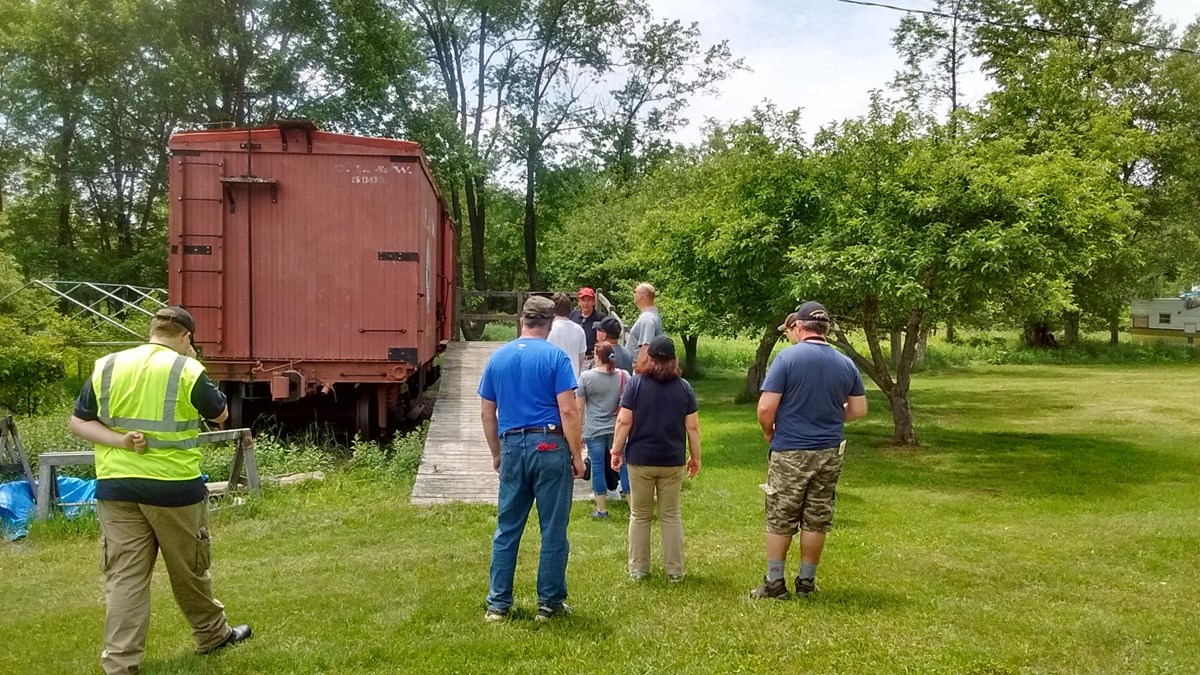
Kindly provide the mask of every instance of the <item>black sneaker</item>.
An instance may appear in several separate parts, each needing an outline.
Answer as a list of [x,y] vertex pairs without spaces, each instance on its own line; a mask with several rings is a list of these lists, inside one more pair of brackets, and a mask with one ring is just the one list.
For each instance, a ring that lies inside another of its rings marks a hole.
[[815,580],[811,578],[807,579],[797,577],[795,580],[795,595],[800,598],[806,598],[819,592],[819,588],[815,584]]
[[538,621],[548,621],[556,617],[571,613],[572,607],[564,603],[556,606],[548,605],[539,605],[535,619]]
[[509,614],[506,610],[502,610],[489,607],[485,612],[484,619],[487,622],[497,622],[505,620]]
[[751,599],[768,599],[789,600],[790,596],[784,579],[769,581],[764,576],[764,583],[760,586],[750,592]]

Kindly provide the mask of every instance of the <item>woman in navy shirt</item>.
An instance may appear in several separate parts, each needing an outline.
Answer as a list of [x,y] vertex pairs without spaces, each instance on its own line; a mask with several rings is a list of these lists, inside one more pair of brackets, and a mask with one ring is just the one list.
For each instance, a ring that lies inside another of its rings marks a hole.
[[622,396],[611,453],[613,469],[618,469],[627,461],[630,486],[629,562],[628,569],[630,579],[639,580],[648,577],[650,564],[650,525],[656,500],[661,531],[664,567],[669,582],[681,582],[685,576],[683,530],[681,516],[681,492],[684,476],[695,477],[701,468],[701,439],[698,418],[698,405],[692,386],[681,376],[673,341],[667,336],[658,336],[649,343],[646,360],[641,363]]

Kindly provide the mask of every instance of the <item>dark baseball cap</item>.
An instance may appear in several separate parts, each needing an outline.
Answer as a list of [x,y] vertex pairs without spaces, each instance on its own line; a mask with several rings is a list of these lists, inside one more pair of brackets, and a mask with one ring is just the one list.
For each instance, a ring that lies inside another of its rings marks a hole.
[[814,301],[809,301],[797,306],[795,313],[797,321],[822,321],[827,322],[831,321],[829,313],[821,303]]
[[609,316],[602,320],[597,327],[600,330],[604,331],[607,336],[615,338],[619,336],[621,332],[621,324],[617,318]]
[[172,322],[177,324],[184,328],[191,333],[195,334],[195,321],[191,314],[181,307],[175,306],[159,309],[154,316],[158,319]]
[[189,340],[192,346],[195,347],[195,321],[191,314],[181,307],[175,306],[171,306],[160,309],[155,313],[154,318],[172,322],[184,328],[189,334]]
[[653,338],[648,346],[647,351],[648,356],[655,358],[675,358],[676,354],[673,339],[664,335]]
[[529,297],[525,302],[522,311],[522,318],[537,319],[554,319],[555,315],[555,304],[551,299],[544,296],[536,295]]
[[797,313],[793,312],[788,314],[785,318],[783,323],[782,323],[776,328],[780,332],[784,332],[788,328],[798,322]]

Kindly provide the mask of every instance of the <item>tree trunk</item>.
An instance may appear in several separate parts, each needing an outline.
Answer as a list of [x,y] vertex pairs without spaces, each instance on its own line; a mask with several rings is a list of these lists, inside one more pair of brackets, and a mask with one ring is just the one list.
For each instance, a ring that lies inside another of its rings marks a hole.
[[1068,311],[1063,313],[1064,329],[1063,345],[1074,346],[1079,343],[1079,332],[1080,312],[1076,311]]
[[916,446],[916,440],[911,409],[908,392],[900,387],[898,382],[896,388],[888,396],[889,403],[891,408],[894,426],[893,442],[897,445]]
[[535,199],[535,178],[538,152],[535,144],[531,141],[526,158],[526,179],[524,229],[524,238],[525,256],[529,286],[530,290],[543,290],[537,267],[537,219]]
[[956,339],[955,329],[953,321],[947,321],[945,329],[945,341],[948,343],[954,343]]
[[889,335],[890,339],[890,363],[893,371],[898,369],[900,362],[902,347],[901,332],[898,330],[891,330]]
[[770,356],[780,336],[780,334],[774,326],[765,331],[756,349],[755,360],[747,372],[744,394],[746,402],[757,401],[761,393],[761,385],[765,377]]
[[464,193],[466,198],[471,237],[472,269],[475,290],[483,290],[487,289],[485,259],[485,199],[482,193],[482,178],[475,176],[467,176],[464,182]]
[[1115,316],[1109,320],[1109,333],[1110,331],[1109,345],[1114,347],[1118,345],[1119,341],[1119,321]]
[[929,329],[922,329],[919,334],[918,342],[915,349],[914,362],[914,367],[918,368],[923,366],[925,361],[928,345]]
[[1057,341],[1045,322],[1027,321],[1024,325],[1024,341],[1026,346],[1030,348],[1058,348]]
[[682,371],[685,378],[691,378],[695,376],[696,370],[698,336],[684,333],[681,337],[685,351],[685,356]]
[[74,259],[74,240],[71,219],[72,196],[71,191],[71,154],[75,138],[76,120],[72,113],[68,112],[62,116],[62,131],[57,151],[55,185],[57,205],[57,240],[56,271],[59,279],[74,278],[68,268],[68,261]]

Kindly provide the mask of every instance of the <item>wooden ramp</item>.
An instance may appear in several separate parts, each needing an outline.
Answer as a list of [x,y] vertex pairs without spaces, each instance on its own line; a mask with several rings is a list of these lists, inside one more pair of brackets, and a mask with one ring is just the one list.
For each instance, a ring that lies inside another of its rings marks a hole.
[[[489,358],[504,342],[455,342],[450,343],[443,357],[442,371],[429,430],[411,499],[412,503],[422,505],[446,503],[455,501],[496,504],[499,478],[492,467],[491,457],[480,422],[480,401],[477,392],[484,368]],[[576,500],[591,498],[590,481],[575,480],[574,484]]]

